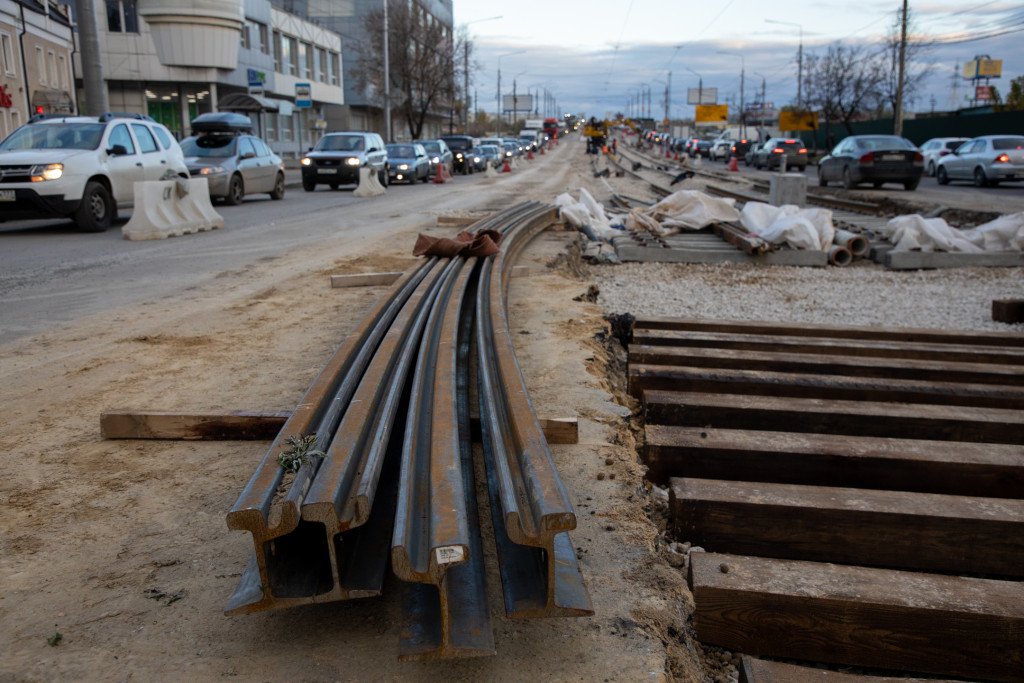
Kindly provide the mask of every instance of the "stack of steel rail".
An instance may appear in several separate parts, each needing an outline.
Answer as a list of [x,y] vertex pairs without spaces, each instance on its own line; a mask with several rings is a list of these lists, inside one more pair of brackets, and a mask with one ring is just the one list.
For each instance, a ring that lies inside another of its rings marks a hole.
[[[480,222],[475,227],[501,230],[501,251],[494,257],[429,258],[401,277],[338,349],[282,429],[226,519],[230,528],[252,532],[255,551],[226,609],[228,615],[381,595],[389,558],[395,575],[408,584],[403,601],[404,620],[399,653],[402,659],[481,656],[495,653],[486,591],[470,434],[470,375],[475,361],[484,458],[507,615],[517,618],[588,615],[593,611],[567,531],[575,528],[576,517],[530,403],[509,334],[505,301],[511,264],[529,241],[555,220],[552,207],[527,202]],[[292,437],[316,436],[316,447],[293,475],[278,464]]]

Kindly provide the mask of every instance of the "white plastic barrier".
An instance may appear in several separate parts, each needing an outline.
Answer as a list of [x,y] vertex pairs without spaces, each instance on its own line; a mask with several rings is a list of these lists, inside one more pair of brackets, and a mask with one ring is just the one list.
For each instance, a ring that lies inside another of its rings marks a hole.
[[373,197],[385,194],[385,189],[379,181],[377,172],[371,168],[365,166],[360,168],[360,182],[353,195],[359,197]]
[[207,178],[192,178],[161,181],[142,181],[134,183],[134,207],[131,218],[122,228],[123,238],[131,240],[145,240],[160,239],[224,227],[224,220],[213,208],[210,199]]

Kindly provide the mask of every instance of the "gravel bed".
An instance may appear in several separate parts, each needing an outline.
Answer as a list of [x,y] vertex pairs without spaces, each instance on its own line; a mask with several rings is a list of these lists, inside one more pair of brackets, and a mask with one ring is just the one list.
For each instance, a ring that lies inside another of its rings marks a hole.
[[871,264],[846,268],[799,268],[745,264],[696,265],[664,264],[624,264],[593,267],[591,272],[600,291],[598,302],[607,314],[628,313],[637,316],[692,317],[735,320],[977,330],[1024,331],[1024,324],[1010,325],[991,321],[992,299],[1024,298],[1024,268],[971,268],[902,272],[887,271]]

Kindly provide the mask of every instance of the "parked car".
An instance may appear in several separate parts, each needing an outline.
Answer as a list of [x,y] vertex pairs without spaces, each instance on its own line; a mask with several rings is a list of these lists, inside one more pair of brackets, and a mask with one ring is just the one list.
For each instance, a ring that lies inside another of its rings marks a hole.
[[430,159],[423,145],[413,143],[386,144],[386,149],[388,157],[388,168],[389,182],[406,182],[413,185],[416,181],[428,182],[430,173]]
[[939,184],[945,185],[954,179],[972,180],[977,187],[995,186],[1004,181],[1024,180],[1024,136],[1006,135],[990,135],[974,138],[958,147],[952,154],[942,157],[938,163],[936,173]]
[[914,190],[918,185],[923,172],[923,156],[913,143],[902,137],[891,135],[854,135],[844,139],[826,156],[818,162],[818,185],[824,186],[833,181],[839,181],[848,189],[862,183],[871,183],[876,188],[887,182],[902,183],[906,190]]
[[[501,167],[503,156],[503,150],[495,145],[490,145],[482,144],[477,149],[479,155],[484,161],[488,165],[495,168]],[[486,164],[484,168],[486,169]]]
[[730,157],[735,157],[737,160],[744,159],[746,164],[749,165],[747,158],[748,152],[756,145],[753,141],[745,139],[740,139],[732,143],[729,152],[725,160],[727,163]]
[[474,137],[465,135],[450,135],[441,137],[453,153],[453,171],[463,174],[473,173],[472,162],[468,163],[466,157],[475,145]]
[[963,143],[969,140],[968,138],[960,137],[948,137],[944,138],[933,138],[921,145],[920,150],[924,158],[925,172],[928,176],[935,176],[937,165],[939,159],[949,154]]
[[189,178],[181,148],[164,126],[143,115],[108,113],[97,117],[73,116],[37,116],[9,135],[0,146],[0,221],[47,218],[71,218],[83,232],[101,232],[110,226],[119,208],[132,207],[135,181],[159,180],[168,175]]
[[188,170],[192,176],[207,178],[211,199],[222,199],[227,205],[238,205],[247,194],[268,193],[273,200],[283,199],[285,191],[285,174],[283,160],[277,155],[258,137],[251,135],[252,123],[249,117],[237,113],[215,112],[200,115],[191,122],[193,135],[180,142]]
[[762,144],[753,148],[751,156],[751,164],[756,168],[765,168],[769,169],[781,167],[782,159],[785,158],[787,168],[803,172],[808,162],[806,149],[801,140],[790,138],[770,138]]
[[385,145],[380,134],[369,132],[337,132],[325,134],[317,143],[300,161],[303,189],[308,192],[314,191],[317,184],[326,184],[332,189],[337,189],[340,184],[358,184],[360,168],[369,168],[377,173],[379,182],[386,187],[388,183],[388,159]]
[[430,177],[434,176],[437,172],[439,166],[444,165],[449,175],[451,175],[453,170],[453,153],[444,140],[416,140],[414,143],[422,144],[430,158]]

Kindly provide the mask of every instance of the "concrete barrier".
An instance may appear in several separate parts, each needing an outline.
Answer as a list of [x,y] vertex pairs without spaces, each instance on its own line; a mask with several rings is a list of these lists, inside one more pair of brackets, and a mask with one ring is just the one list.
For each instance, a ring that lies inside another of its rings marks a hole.
[[152,240],[216,229],[224,227],[224,219],[214,209],[210,200],[207,178],[192,178],[161,181],[143,181],[134,183],[134,207],[131,218],[122,228],[123,238],[131,240]]
[[385,194],[385,188],[379,181],[377,172],[371,168],[365,166],[360,168],[360,182],[353,195],[359,197],[373,197]]

